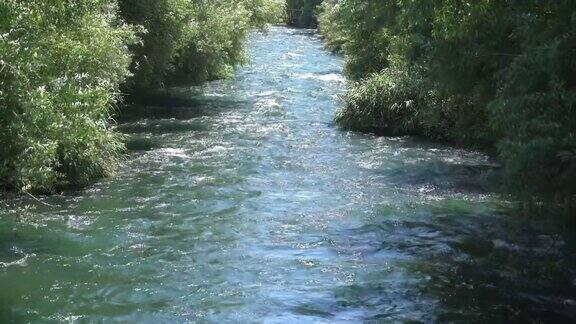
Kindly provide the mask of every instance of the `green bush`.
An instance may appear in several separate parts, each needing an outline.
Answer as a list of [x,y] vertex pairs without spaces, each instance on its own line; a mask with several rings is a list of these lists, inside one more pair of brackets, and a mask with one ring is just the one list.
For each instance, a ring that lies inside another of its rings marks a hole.
[[[289,10],[298,10],[302,11],[298,19],[297,27],[310,28],[316,27],[318,22],[317,17],[317,7],[321,4],[322,0],[286,0],[286,8]],[[290,20],[288,23],[291,24]]]
[[3,144],[0,148],[0,181],[5,187],[21,190],[37,190],[50,192],[59,185],[82,185],[93,179],[110,173],[113,169],[118,152],[122,149],[121,141],[109,128],[110,111],[116,99],[119,84],[127,77],[130,58],[127,45],[135,41],[132,29],[117,22],[115,2],[107,0],[77,1],[39,0],[5,0],[0,5],[0,108],[0,138]]
[[251,27],[250,20],[250,13],[241,2],[235,4],[228,2],[224,5],[213,1],[207,1],[195,7],[196,25],[186,33],[187,37],[183,47],[178,51],[174,62],[175,72],[170,76],[172,80],[171,85],[195,83],[224,78],[230,76],[235,65],[240,63],[244,60],[243,46],[247,33]]
[[339,111],[336,117],[336,122],[345,128],[368,132],[374,132],[389,135],[401,135],[425,132],[417,120],[421,105],[425,105],[427,101],[421,94],[412,77],[399,71],[387,71],[387,73],[374,74],[352,85],[344,97],[344,108]]
[[250,24],[255,27],[262,28],[269,24],[273,23],[277,23],[281,22],[284,18],[285,0],[241,0],[244,7],[248,10],[250,17]]
[[234,65],[243,60],[243,43],[250,28],[263,26],[280,15],[282,4],[279,0],[197,0],[69,0],[3,0],[0,4],[0,121],[3,126],[0,130],[0,182],[6,189],[51,192],[65,186],[81,186],[96,178],[110,174],[123,147],[120,136],[111,130],[111,111],[118,101],[119,88],[133,92],[139,89],[201,82],[230,75]]
[[243,61],[243,44],[249,30],[254,27],[262,28],[268,23],[276,21],[281,13],[282,3],[277,0],[192,1],[186,0],[120,0],[120,9],[123,19],[133,25],[143,26],[142,42],[132,47],[135,57],[131,69],[134,75],[126,86],[126,90],[133,91],[138,89],[199,83],[229,76],[235,65]]
[[319,14],[318,16],[319,24],[318,28],[320,33],[324,38],[325,48],[333,52],[341,52],[342,46],[346,43],[346,39],[344,31],[345,27],[341,25],[343,19],[339,16],[341,13],[338,0],[324,0],[319,9]]
[[497,96],[490,104],[492,128],[501,132],[502,137],[498,144],[498,151],[505,170],[505,184],[529,200],[536,194],[555,200],[563,205],[575,206],[576,180],[576,12],[571,2],[560,2],[556,5],[547,6],[548,14],[518,31],[519,43],[523,50],[502,73],[499,83]]
[[576,114],[575,110],[576,82],[576,3],[572,1],[480,1],[469,3],[453,0],[413,1],[394,1],[330,0],[323,3],[319,26],[331,46],[340,47],[346,58],[346,72],[353,81],[336,120],[342,127],[364,131],[380,131],[391,134],[419,134],[451,141],[496,148],[503,166],[502,183],[506,189],[527,201],[552,200],[566,206],[574,206],[576,191]]

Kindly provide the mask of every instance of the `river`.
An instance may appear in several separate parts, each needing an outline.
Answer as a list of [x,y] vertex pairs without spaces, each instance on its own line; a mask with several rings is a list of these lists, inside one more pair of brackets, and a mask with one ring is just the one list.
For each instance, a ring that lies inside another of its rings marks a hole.
[[488,190],[486,175],[496,164],[483,154],[409,137],[388,138],[340,131],[331,122],[347,83],[342,74],[342,58],[323,51],[321,38],[308,31],[273,26],[268,33],[253,33],[249,45],[249,63],[237,70],[233,78],[189,89],[172,90],[175,100],[152,100],[146,105],[128,110],[120,119],[118,129],[130,137],[130,152],[117,175],[76,193],[40,198],[40,202],[29,197],[9,198],[0,206],[0,322],[205,322],[330,323],[406,321],[507,322],[576,321],[576,246],[573,235],[559,226],[535,219],[510,215],[510,202]]

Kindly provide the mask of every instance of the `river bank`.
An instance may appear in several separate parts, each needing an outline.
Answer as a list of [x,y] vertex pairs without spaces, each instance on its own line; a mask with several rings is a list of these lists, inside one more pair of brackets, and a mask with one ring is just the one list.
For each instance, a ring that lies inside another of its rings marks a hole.
[[502,192],[513,195],[528,210],[544,205],[543,210],[561,209],[569,218],[576,210],[576,141],[574,137],[576,121],[573,108],[576,103],[573,38],[574,13],[576,9],[572,3],[496,3],[459,6],[452,1],[395,3],[390,1],[368,3],[354,0],[343,2],[327,0],[321,5],[320,28],[329,48],[341,48],[346,59],[345,72],[352,81],[336,120],[342,128],[366,132],[377,130],[388,135],[417,135],[469,145],[491,147],[503,168],[498,181]]

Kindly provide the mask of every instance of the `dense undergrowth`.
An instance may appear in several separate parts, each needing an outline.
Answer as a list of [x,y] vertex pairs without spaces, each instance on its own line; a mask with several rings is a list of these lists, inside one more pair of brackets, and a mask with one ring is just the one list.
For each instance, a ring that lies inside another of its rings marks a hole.
[[310,28],[316,27],[318,23],[317,18],[318,10],[318,6],[321,4],[322,0],[286,0],[286,8],[289,10],[296,10],[300,11],[300,15],[297,17],[296,21],[288,21],[288,24],[296,25],[297,27]]
[[123,19],[132,25],[143,26],[146,31],[140,43],[131,46],[135,57],[131,70],[135,72],[135,77],[129,80],[128,87],[132,89],[183,85],[202,82],[226,77],[230,75],[234,66],[243,61],[243,44],[249,30],[254,27],[263,27],[281,14],[281,2],[273,0],[206,0],[202,1],[174,0],[120,0],[120,12]]
[[455,0],[401,1],[325,0],[322,5],[320,28],[330,49],[343,51],[346,58],[346,72],[353,82],[336,119],[343,128],[396,135],[413,134],[454,142],[495,148],[502,167],[502,183],[504,188],[528,202],[549,201],[572,210],[576,202],[576,2],[568,0],[551,1],[517,0],[464,2]]
[[127,45],[136,42],[134,29],[117,21],[116,4],[107,0],[78,2],[71,6],[60,1],[33,0],[28,1],[8,0],[0,3],[0,122],[2,126],[0,130],[0,180],[4,186],[19,190],[35,190],[50,191],[56,186],[67,184],[78,185],[111,172],[118,153],[122,147],[120,139],[109,128],[110,111],[115,102],[119,86],[129,75],[130,54]]
[[198,83],[227,76],[235,65],[243,61],[243,43],[249,29],[278,19],[284,2],[275,0],[93,0],[86,1],[74,0],[5,0],[0,3],[0,137],[0,184],[7,190],[52,192],[65,186],[81,186],[94,179],[111,173],[123,148],[121,138],[111,130],[111,114],[118,105],[120,91],[136,93],[144,89],[183,84]]

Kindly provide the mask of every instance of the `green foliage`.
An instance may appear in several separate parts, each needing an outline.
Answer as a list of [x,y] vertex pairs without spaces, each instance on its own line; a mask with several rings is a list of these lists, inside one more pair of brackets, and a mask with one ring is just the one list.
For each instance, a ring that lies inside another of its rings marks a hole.
[[113,168],[118,152],[122,147],[119,137],[109,130],[110,109],[116,98],[118,86],[127,76],[130,59],[127,45],[135,40],[131,28],[117,24],[115,3],[108,0],[77,1],[39,0],[20,1],[15,0],[5,0],[0,5],[0,109],[0,138],[2,142],[0,149],[0,180],[5,186],[20,190],[52,191],[56,185],[64,184],[81,185],[96,177],[110,173]]
[[[286,0],[286,8],[289,10],[296,10],[301,11],[298,21],[297,26],[305,28],[312,28],[317,26],[317,7],[321,4],[322,0]],[[288,23],[292,23],[290,20]]]
[[576,3],[567,0],[559,1],[499,1],[483,0],[470,3],[455,0],[401,1],[330,0],[323,3],[320,19],[320,28],[332,48],[341,48],[346,58],[346,72],[354,82],[344,100],[344,107],[337,117],[337,121],[346,128],[367,131],[377,131],[393,134],[415,133],[451,141],[496,147],[503,166],[503,184],[511,191],[527,200],[547,198],[568,206],[574,206],[576,191],[576,114],[574,110],[576,97]]
[[400,135],[424,132],[417,120],[418,111],[425,111],[419,107],[427,102],[419,91],[417,84],[413,83],[414,79],[398,70],[390,70],[384,73],[374,74],[368,77],[361,82],[354,84],[344,97],[345,109],[340,110],[336,118],[337,123],[351,129],[390,135]]
[[320,6],[318,18],[319,22],[319,31],[324,38],[326,50],[327,49],[333,52],[339,52],[342,50],[342,46],[346,43],[346,39],[343,26],[342,25],[343,18],[339,16],[343,13],[340,9],[338,0],[324,0]]
[[544,194],[546,197],[558,199],[561,204],[575,206],[576,180],[576,137],[576,5],[568,1],[559,1],[553,5],[542,6],[542,10],[546,10],[546,14],[540,16],[529,24],[523,24],[516,32],[517,41],[521,50],[501,74],[496,98],[490,102],[492,128],[503,134],[498,146],[501,159],[505,167],[505,180],[508,187],[519,188],[522,195]]
[[120,85],[126,90],[199,82],[227,76],[231,73],[233,66],[243,60],[243,42],[251,27],[263,27],[281,14],[283,3],[278,0],[85,0],[5,0],[0,2],[0,122],[3,126],[0,130],[0,182],[6,189],[51,192],[63,186],[81,186],[96,178],[110,174],[123,147],[120,136],[111,130],[111,110],[117,102]]
[[284,18],[284,14],[285,0],[242,0],[243,4],[248,11],[250,15],[250,21],[251,25],[260,28],[265,27],[267,24],[280,22]]
[[225,77],[231,74],[233,66],[243,61],[243,43],[251,27],[264,27],[267,23],[277,20],[283,5],[277,0],[190,1],[188,0],[120,0],[121,16],[130,24],[143,26],[145,30],[142,36],[142,42],[132,48],[135,58],[131,69],[134,75],[126,88],[155,88],[161,86],[171,86],[201,82]]

